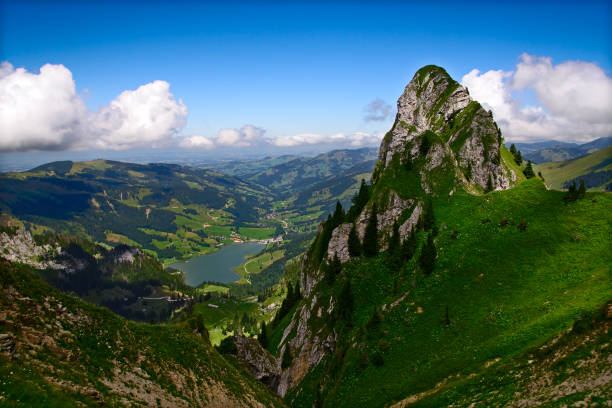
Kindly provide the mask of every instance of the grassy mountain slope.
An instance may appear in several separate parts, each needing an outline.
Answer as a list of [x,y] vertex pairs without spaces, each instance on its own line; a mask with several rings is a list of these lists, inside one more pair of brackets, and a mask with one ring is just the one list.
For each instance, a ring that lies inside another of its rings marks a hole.
[[609,404],[610,392],[609,378],[612,374],[610,363],[610,331],[612,327],[612,302],[590,313],[584,313],[575,321],[571,328],[541,345],[532,348],[520,356],[505,363],[492,360],[484,370],[469,378],[456,378],[437,384],[435,388],[408,398],[392,406],[398,408],[409,406],[437,407],[446,405],[461,406],[517,407],[526,406],[605,406]]
[[[420,250],[399,270],[389,266],[384,253],[374,258],[360,258],[344,265],[342,273],[332,285],[321,281],[304,302],[313,311],[329,309],[331,295],[336,306],[344,283],[350,281],[355,302],[349,325],[326,313],[310,322],[310,329],[322,336],[333,329],[339,333],[335,351],[305,377],[299,385],[288,394],[287,401],[291,406],[309,406],[318,398],[324,402],[323,406],[384,406],[424,392],[431,392],[427,398],[416,398],[424,406],[440,406],[426,401],[437,397],[438,392],[451,392],[452,400],[469,399],[470,394],[458,394],[436,386],[441,382],[466,380],[505,364],[514,364],[519,356],[568,329],[582,313],[591,313],[612,298],[612,257],[609,251],[612,217],[607,209],[612,205],[612,197],[604,193],[589,193],[585,199],[566,203],[561,192],[547,191],[539,180],[531,179],[510,190],[475,196],[460,192],[451,197],[439,197],[434,203],[436,224],[440,231],[435,240],[438,255],[433,273],[426,277],[418,264]],[[512,388],[508,387],[498,396],[499,401],[512,401]],[[428,232],[418,232],[417,237],[421,248]],[[370,323],[377,309],[381,323]],[[518,228],[523,220],[527,223],[524,232]]]
[[51,288],[28,267],[0,261],[0,376],[2,383],[0,390],[1,403],[19,407],[45,406],[50,407],[85,406],[121,406],[132,405],[177,407],[198,406],[216,407],[235,406],[278,406],[283,405],[262,386],[230,365],[209,345],[205,329],[199,329],[195,321],[173,326],[140,324],[126,321],[104,309],[89,304]]
[[541,172],[547,185],[551,188],[559,190],[566,189],[570,183],[574,181],[578,184],[579,179],[583,179],[587,189],[599,191],[605,190],[612,191],[612,145],[582,157],[566,161],[544,163],[534,166],[535,172]]

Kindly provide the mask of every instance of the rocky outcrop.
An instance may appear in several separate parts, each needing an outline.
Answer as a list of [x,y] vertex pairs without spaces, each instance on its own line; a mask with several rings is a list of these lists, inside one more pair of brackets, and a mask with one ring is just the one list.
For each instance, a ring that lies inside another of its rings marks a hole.
[[255,379],[263,383],[273,391],[277,391],[280,374],[280,365],[276,358],[263,348],[256,339],[243,336],[234,336],[232,339],[237,348],[236,357],[243,366],[249,370]]
[[348,248],[348,237],[353,225],[349,223],[347,223],[339,226],[333,230],[331,238],[329,243],[328,250],[328,258],[333,260],[333,257],[337,255],[341,262],[345,262],[349,260],[350,256]]
[[23,229],[17,229],[13,235],[3,231],[0,235],[0,257],[12,262],[17,262],[27,264],[39,269],[51,268],[54,269],[64,269],[66,266],[56,261],[56,257],[61,254],[61,249],[58,245],[54,246],[47,244],[41,245],[37,244],[30,233]]
[[[414,160],[419,156],[419,147],[422,143],[421,136],[427,132],[431,132],[440,138],[441,145],[434,146],[427,156],[425,169],[430,170],[440,165],[445,155],[452,162],[458,164],[465,176],[465,181],[477,186],[482,190],[487,189],[490,177],[493,189],[508,189],[517,177],[502,165],[500,156],[501,140],[501,133],[490,112],[485,111],[480,104],[470,97],[468,91],[449,76],[444,69],[434,66],[426,66],[417,72],[398,101],[398,110],[395,123],[382,142],[379,153],[379,165],[376,176],[389,166],[396,155],[403,160],[409,157]],[[431,186],[426,182],[422,189],[431,194]]]
[[325,318],[324,314],[328,315],[334,312],[334,298],[325,299],[324,303],[315,295],[308,302],[304,302],[300,309],[295,313],[289,326],[285,329],[280,345],[282,346],[279,360],[283,360],[286,352],[291,354],[291,365],[282,372],[277,392],[280,396],[285,396],[288,390],[297,385],[312,367],[316,366],[327,354],[334,351],[337,338],[336,330],[328,331],[324,325],[316,333],[311,330],[311,319],[320,319]]
[[398,110],[394,125],[381,144],[378,159],[383,162],[385,166],[389,165],[395,153],[402,152],[405,148],[406,142],[432,128],[432,122],[442,117],[445,121],[457,112],[468,106],[471,101],[468,91],[450,78],[443,69],[437,67],[429,66],[423,68],[417,72],[398,100],[397,105]]
[[133,247],[127,247],[121,248],[115,256],[114,259],[114,263],[133,263],[135,258],[144,254],[142,252],[140,249]]
[[[410,215],[406,221],[400,226],[400,236],[403,241],[410,233],[420,217],[422,205],[414,199],[403,199],[395,192],[391,190],[382,211],[377,213],[377,222],[379,234],[381,250],[386,250],[388,243],[388,237],[392,230],[395,222],[400,219],[404,212],[408,211]],[[348,236],[354,224],[346,223],[334,229],[330,241],[328,248],[328,258],[332,259],[336,254],[342,263],[351,259],[348,249]],[[365,208],[359,216],[354,225],[360,241],[363,241],[366,227],[372,212],[372,207],[370,206]]]
[[[377,190],[377,197],[363,210],[354,223],[358,236],[362,241],[372,209],[372,203],[376,202],[380,249],[385,250],[394,223],[399,220],[401,239],[405,239],[417,223],[422,212],[424,195],[435,194],[453,194],[457,185],[463,185],[468,193],[480,192],[489,189],[508,189],[516,180],[516,176],[508,166],[504,166],[501,159],[501,134],[491,115],[469,96],[468,91],[454,80],[441,68],[428,65],[417,72],[398,101],[398,111],[394,125],[384,138],[380,148],[377,167],[373,176],[374,186],[386,171],[397,172],[388,168],[410,162],[419,163],[412,171],[417,172],[422,193],[411,196],[386,188]],[[327,254],[330,259],[337,255],[342,262],[349,261],[348,236],[353,224],[342,224],[333,231]]]

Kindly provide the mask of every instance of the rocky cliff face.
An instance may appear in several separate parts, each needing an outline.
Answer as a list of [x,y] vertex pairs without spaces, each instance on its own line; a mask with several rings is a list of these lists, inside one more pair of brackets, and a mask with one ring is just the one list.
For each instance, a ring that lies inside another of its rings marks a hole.
[[325,325],[318,324],[319,330],[313,330],[315,321],[324,322],[327,317],[331,315],[334,309],[335,301],[332,297],[323,299],[312,294],[307,300],[296,312],[291,322],[284,332],[281,342],[282,346],[279,361],[284,359],[287,352],[291,355],[291,365],[281,372],[277,393],[281,396],[285,396],[287,392],[301,381],[311,368],[315,366],[329,353],[334,352],[337,336],[334,330],[329,331]]
[[232,339],[236,347],[236,357],[242,365],[250,371],[254,378],[268,386],[271,390],[276,392],[278,387],[279,379],[281,371],[280,364],[275,357],[270,354],[267,350],[263,349],[256,339],[243,336],[234,336]]
[[[339,225],[332,231],[326,253],[328,260],[336,256],[343,262],[349,261],[348,236],[354,226],[361,242],[374,207],[376,212],[380,251],[385,250],[394,225],[397,221],[402,242],[411,233],[423,215],[426,200],[432,197],[452,196],[460,187],[472,195],[492,190],[507,189],[515,183],[516,175],[501,155],[503,147],[501,133],[490,112],[485,111],[478,102],[471,99],[467,90],[451,78],[443,68],[428,65],[417,72],[398,101],[398,111],[395,122],[381,144],[376,168],[373,174],[370,199],[353,221]],[[301,281],[305,300],[297,310],[280,343],[282,357],[289,350],[293,363],[281,373],[278,389],[279,394],[284,395],[330,352],[334,350],[337,338],[335,332],[326,325],[334,310],[334,299],[324,297],[317,293],[316,286],[324,276],[319,267],[305,257],[301,262]]]

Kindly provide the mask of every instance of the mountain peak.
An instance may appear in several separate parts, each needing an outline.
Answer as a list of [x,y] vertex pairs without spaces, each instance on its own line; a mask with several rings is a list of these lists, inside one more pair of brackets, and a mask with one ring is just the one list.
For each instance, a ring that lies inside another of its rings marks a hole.
[[[501,131],[493,119],[492,113],[483,109],[481,105],[470,97],[468,90],[452,79],[443,68],[432,65],[428,65],[418,70],[398,100],[397,106],[398,110],[394,124],[381,143],[379,154],[379,163],[373,177],[375,182],[380,178],[384,170],[390,166],[393,160],[403,163],[424,158],[428,170],[432,170],[447,161],[455,167],[456,179],[471,192],[509,188],[516,180],[516,174],[507,166],[503,165],[501,156],[502,142]],[[436,189],[427,182],[425,174],[423,188],[428,194]]]

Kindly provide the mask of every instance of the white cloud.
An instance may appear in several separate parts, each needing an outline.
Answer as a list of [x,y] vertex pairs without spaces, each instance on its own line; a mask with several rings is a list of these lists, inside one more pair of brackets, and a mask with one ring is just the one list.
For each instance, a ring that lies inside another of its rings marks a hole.
[[350,134],[338,133],[330,135],[312,134],[308,133],[278,137],[272,140],[271,143],[279,147],[292,147],[305,145],[328,144],[339,145],[349,147],[360,147],[370,145],[375,145],[379,144],[383,134],[372,134],[360,132]]
[[223,129],[219,131],[216,137],[215,143],[219,146],[244,147],[249,147],[262,140],[265,133],[264,129],[250,125],[246,125],[239,129]]
[[0,151],[40,149],[63,149],[73,144],[79,136],[78,130],[86,116],[87,112],[85,105],[76,92],[71,72],[62,65],[53,65],[47,64],[41,67],[39,74],[28,73],[24,68],[14,69],[10,63],[4,61],[0,66]]
[[204,149],[209,150],[214,148],[215,146],[214,142],[210,139],[206,137],[197,135],[186,137],[181,140],[178,145],[179,147],[187,149]]
[[530,88],[534,89],[543,107],[554,114],[591,123],[603,123],[612,121],[612,78],[607,77],[603,70],[595,64],[577,61],[569,61],[553,66],[551,58],[539,57],[523,54],[513,77],[512,84],[514,89]]
[[366,122],[375,121],[383,121],[390,117],[392,113],[392,107],[380,98],[377,98],[364,107],[364,119]]
[[[584,142],[600,137],[610,136],[612,132],[612,78],[608,77],[601,68],[594,64],[577,61],[569,61],[553,66],[551,58],[531,56],[523,53],[515,71],[489,71],[481,74],[476,68],[462,78],[462,85],[468,87],[471,95],[487,109],[491,109],[506,139],[513,141],[525,141],[549,139]],[[520,100],[513,96],[516,91],[533,90],[540,106],[521,106]]]
[[181,100],[176,101],[170,91],[168,82],[158,80],[141,86],[135,90],[124,91],[107,106],[89,116],[89,125],[94,139],[85,143],[99,149],[114,149],[119,150],[132,148],[155,147],[166,145],[171,141],[171,137],[185,126],[188,110]]
[[124,91],[119,96],[96,112],[89,111],[77,91],[70,71],[62,65],[45,64],[38,74],[28,72],[22,68],[15,69],[6,61],[0,65],[0,151],[79,149],[95,148],[120,150],[141,147],[154,147],[170,144],[175,133],[185,125],[188,110],[181,100],[176,101],[169,90],[169,84],[164,81],[155,81],[133,90]]

